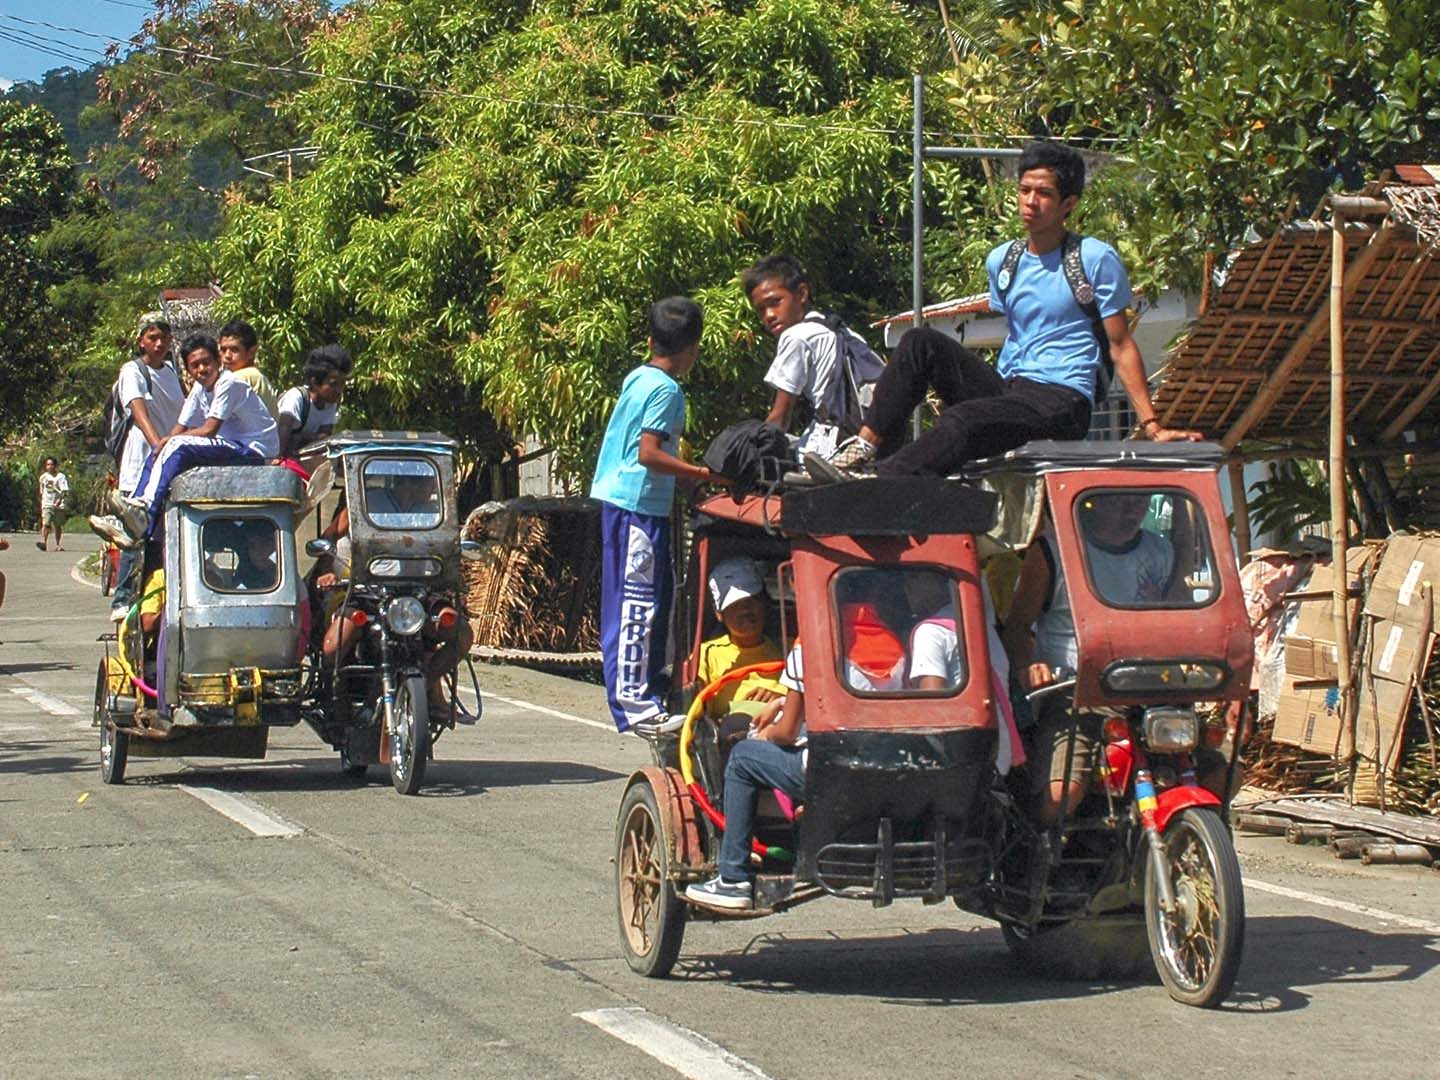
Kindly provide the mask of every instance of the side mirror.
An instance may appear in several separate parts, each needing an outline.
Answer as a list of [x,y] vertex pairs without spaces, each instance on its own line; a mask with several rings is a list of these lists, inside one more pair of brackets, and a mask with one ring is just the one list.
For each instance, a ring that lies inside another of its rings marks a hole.
[[316,538],[307,542],[304,549],[307,556],[318,559],[333,554],[334,542],[325,538]]
[[470,561],[475,561],[481,558],[483,550],[483,545],[479,542],[474,540],[462,539],[460,545],[460,550],[462,558]]

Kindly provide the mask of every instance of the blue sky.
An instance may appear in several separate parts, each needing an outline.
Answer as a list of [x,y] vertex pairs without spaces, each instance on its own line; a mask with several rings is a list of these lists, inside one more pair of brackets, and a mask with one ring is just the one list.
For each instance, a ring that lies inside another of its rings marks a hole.
[[[21,80],[36,80],[49,69],[67,66],[81,68],[101,59],[105,41],[79,32],[128,40],[154,7],[143,0],[0,0],[0,87]],[[65,56],[52,55],[41,49],[51,49]],[[69,30],[57,30],[53,26],[74,28]],[[50,23],[54,26],[35,25],[31,23]]]

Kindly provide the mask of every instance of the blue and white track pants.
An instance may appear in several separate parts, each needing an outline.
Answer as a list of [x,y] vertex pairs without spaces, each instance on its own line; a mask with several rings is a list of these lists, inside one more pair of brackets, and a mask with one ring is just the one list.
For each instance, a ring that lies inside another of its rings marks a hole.
[[262,456],[236,442],[227,439],[185,435],[179,435],[168,438],[158,452],[152,451],[148,454],[140,474],[133,497],[146,503],[150,509],[147,536],[152,534],[172,482],[183,471],[200,466],[263,462]]
[[673,591],[670,518],[637,513],[601,502],[602,566],[600,609],[600,639],[608,701],[618,730],[625,733],[634,723],[653,721],[666,714],[664,694],[668,664],[669,623]]

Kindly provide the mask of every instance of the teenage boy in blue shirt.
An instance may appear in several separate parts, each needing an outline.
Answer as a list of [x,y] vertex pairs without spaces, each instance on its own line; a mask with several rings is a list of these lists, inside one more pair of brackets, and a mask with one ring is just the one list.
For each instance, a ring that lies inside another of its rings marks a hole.
[[[1010,281],[1002,281],[1009,242],[996,246],[987,257],[991,310],[1006,314],[1009,334],[994,368],[944,333],[924,326],[906,332],[880,379],[860,434],[844,444],[828,462],[807,454],[806,465],[820,480],[851,478],[849,471],[880,457],[874,471],[880,475],[953,474],[967,462],[1008,451],[1036,439],[1083,439],[1087,433],[1102,357],[1095,327],[1076,299],[1061,265],[1067,218],[1080,199],[1085,179],[1084,161],[1073,148],[1053,142],[1031,142],[1019,160],[1018,207],[1028,240]],[[1113,247],[1087,236],[1080,245],[1080,261],[1093,290],[1115,371],[1134,408],[1139,432],[1153,441],[1199,441],[1199,432],[1167,429],[1160,423],[1150,397],[1142,360],[1126,317],[1132,294],[1126,273]],[[933,427],[907,446],[900,446],[910,415],[932,387],[945,406]]]
[[600,641],[609,703],[617,729],[652,736],[678,728],[683,718],[667,715],[662,678],[667,664],[668,628],[672,596],[670,515],[677,479],[693,484],[719,480],[707,468],[684,462],[676,453],[685,424],[685,399],[678,382],[696,363],[702,327],[702,310],[688,297],[671,297],[654,303],[650,312],[649,361],[628,373],[605,432],[590,495],[601,502],[602,564],[600,611]]

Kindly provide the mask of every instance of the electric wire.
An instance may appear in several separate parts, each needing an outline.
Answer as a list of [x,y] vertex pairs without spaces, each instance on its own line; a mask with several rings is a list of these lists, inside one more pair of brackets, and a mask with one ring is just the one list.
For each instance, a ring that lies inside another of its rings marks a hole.
[[[812,132],[832,132],[910,138],[913,133],[910,129],[809,122],[771,118],[717,117],[557,102],[431,87],[417,87],[380,80],[364,79],[301,67],[249,61],[194,48],[178,48],[156,44],[145,45],[82,29],[0,13],[0,18],[68,33],[75,33],[120,45],[129,45],[138,51],[151,50],[184,58],[198,59],[318,80],[329,80],[352,86],[398,91],[428,98],[468,100],[489,104],[502,104],[597,116],[625,117],[660,123],[693,123],[711,126],[751,127]],[[998,142],[1024,142],[1033,139],[1031,135],[975,132],[925,131],[925,137],[955,140],[978,138]],[[1105,137],[1063,137],[1050,140],[1087,143],[1119,143],[1120,139]]]

